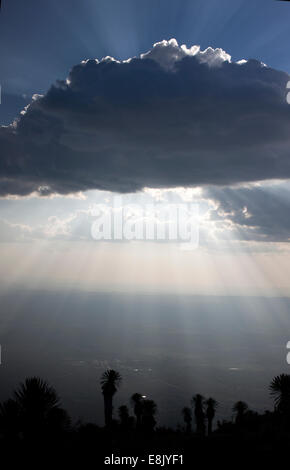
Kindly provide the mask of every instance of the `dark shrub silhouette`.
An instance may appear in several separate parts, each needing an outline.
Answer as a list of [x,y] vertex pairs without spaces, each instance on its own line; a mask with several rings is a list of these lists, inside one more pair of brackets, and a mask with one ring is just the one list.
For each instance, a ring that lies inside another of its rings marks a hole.
[[104,399],[105,424],[107,427],[111,427],[112,422],[113,404],[113,397],[117,391],[122,379],[119,373],[111,369],[104,372],[101,378],[101,386]]

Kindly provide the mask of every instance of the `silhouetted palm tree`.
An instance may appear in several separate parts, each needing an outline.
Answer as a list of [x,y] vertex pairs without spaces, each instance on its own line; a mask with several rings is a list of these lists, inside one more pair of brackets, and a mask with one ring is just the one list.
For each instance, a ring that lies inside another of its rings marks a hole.
[[54,388],[37,376],[25,380],[14,393],[15,402],[18,406],[22,430],[26,434],[31,434],[36,435],[49,428],[54,431],[60,430],[68,424],[69,420],[67,413],[60,407],[60,400]]
[[142,422],[143,428],[145,432],[149,433],[153,432],[154,428],[156,424],[155,416],[157,412],[157,407],[156,403],[152,400],[145,400],[147,399],[143,400],[143,405]]
[[281,374],[275,377],[272,381],[270,385],[270,393],[274,398],[275,406],[278,411],[286,415],[290,415],[290,375],[285,374]]
[[236,423],[238,424],[242,423],[243,420],[245,415],[248,410],[248,406],[245,402],[241,401],[239,401],[234,404],[232,409],[235,414],[236,412]]
[[186,431],[189,435],[191,432],[192,414],[192,412],[190,408],[189,407],[185,407],[182,409],[182,413],[184,421],[186,425]]
[[27,378],[24,383],[21,383],[18,389],[14,393],[15,398],[22,408],[26,410],[39,411],[43,413],[46,413],[51,410],[51,409],[60,405],[60,401],[58,396],[54,388],[48,385],[49,384],[38,377],[33,377],[31,378]]
[[113,403],[113,397],[117,391],[122,379],[119,373],[111,369],[109,369],[102,374],[101,381],[101,386],[104,399],[105,424],[108,427],[110,427],[112,423]]
[[192,404],[194,408],[195,419],[196,423],[196,432],[201,435],[205,435],[205,423],[204,402],[204,398],[201,394],[196,394],[192,399]]
[[206,405],[206,416],[208,424],[208,434],[209,436],[212,432],[212,425],[215,414],[218,404],[218,403],[215,399],[211,398],[208,398],[205,403]]
[[136,425],[137,429],[140,429],[142,420],[143,406],[144,399],[142,395],[138,393],[134,393],[131,398],[131,402],[133,406],[135,417],[136,415]]

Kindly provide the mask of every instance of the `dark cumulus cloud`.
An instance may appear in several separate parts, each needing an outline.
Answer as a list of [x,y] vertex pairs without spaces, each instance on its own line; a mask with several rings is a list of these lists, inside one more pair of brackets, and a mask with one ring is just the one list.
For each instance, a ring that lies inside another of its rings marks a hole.
[[242,182],[290,177],[290,107],[286,101],[288,74],[270,68],[255,60],[232,62],[230,56],[222,50],[209,48],[202,52],[196,45],[189,49],[172,40],[156,44],[150,52],[121,63],[109,57],[101,61],[87,60],[72,69],[67,80],[58,82],[43,96],[35,96],[32,102],[11,126],[0,128],[0,195],[26,195],[36,191],[40,194],[58,193],[62,194],[97,189],[125,192],[133,192],[146,187],[167,187],[205,185],[227,185]]

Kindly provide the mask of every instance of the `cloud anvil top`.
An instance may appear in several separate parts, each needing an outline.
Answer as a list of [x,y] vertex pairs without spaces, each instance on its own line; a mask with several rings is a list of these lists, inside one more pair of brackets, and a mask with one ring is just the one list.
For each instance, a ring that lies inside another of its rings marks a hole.
[[73,67],[66,81],[59,81],[43,96],[35,95],[33,101],[10,126],[0,127],[0,195],[27,195],[35,192],[41,194],[57,193],[62,194],[97,189],[124,192],[131,192],[147,187],[169,187],[203,185],[229,185],[233,183],[290,178],[289,144],[290,108],[286,100],[289,74],[268,67],[255,60],[233,62],[225,50],[208,48],[202,52],[198,46],[189,47],[181,46],[173,39],[155,44],[152,50],[139,57],[120,62],[108,57],[102,60],[87,60]]

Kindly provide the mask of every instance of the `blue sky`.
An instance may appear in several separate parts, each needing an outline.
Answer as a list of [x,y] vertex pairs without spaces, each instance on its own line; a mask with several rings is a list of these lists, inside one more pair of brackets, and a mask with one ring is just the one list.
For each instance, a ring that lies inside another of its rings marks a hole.
[[161,0],[157,2],[153,0],[66,0],[58,1],[32,0],[25,2],[21,0],[10,0],[3,3],[0,33],[1,77],[3,92],[11,92],[16,94],[44,92],[55,79],[66,77],[71,67],[85,58],[99,58],[109,55],[122,59],[134,56],[151,48],[153,43],[174,37],[181,43],[201,45],[202,50],[209,46],[222,48],[232,55],[234,60],[245,58],[256,58],[275,68],[290,71],[289,45],[290,41],[290,8],[286,2],[277,2],[273,0]]

